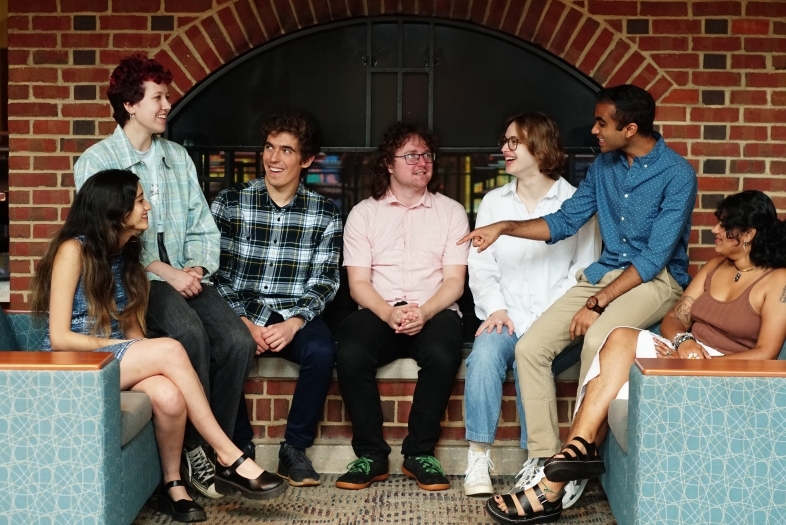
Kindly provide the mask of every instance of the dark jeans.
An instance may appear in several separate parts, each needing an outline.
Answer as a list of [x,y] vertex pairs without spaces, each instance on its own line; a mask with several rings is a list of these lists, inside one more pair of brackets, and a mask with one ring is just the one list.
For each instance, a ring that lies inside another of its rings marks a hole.
[[[238,403],[242,396],[242,390],[257,346],[248,330],[238,316],[212,286],[203,284],[201,293],[190,299],[185,298],[166,282],[152,280],[147,316],[148,332],[153,337],[171,337],[183,345],[199,377],[215,418],[227,436],[231,436],[234,429]],[[186,445],[206,444],[192,426],[188,423],[184,441]]]
[[[287,427],[284,438],[287,443],[298,448],[308,448],[314,443],[318,423],[323,413],[323,409],[331,381],[336,352],[332,335],[321,317],[316,317],[296,333],[292,341],[279,352],[263,352],[260,357],[280,357],[300,365],[300,369],[287,420]],[[234,441],[242,449],[253,437],[253,433],[249,420],[245,400],[241,398],[235,426]],[[285,321],[281,315],[274,312],[265,326],[279,323]]]
[[383,436],[383,413],[376,378],[376,369],[397,359],[407,357],[414,358],[420,368],[408,421],[408,434],[402,445],[402,453],[406,456],[432,455],[440,434],[440,422],[447,406],[462,356],[462,326],[460,316],[452,310],[442,311],[426,323],[420,333],[413,336],[398,334],[368,309],[361,309],[347,317],[339,328],[337,363],[338,384],[346,407],[352,419],[353,433],[352,443],[355,454],[359,457],[366,455],[385,462],[391,450]]

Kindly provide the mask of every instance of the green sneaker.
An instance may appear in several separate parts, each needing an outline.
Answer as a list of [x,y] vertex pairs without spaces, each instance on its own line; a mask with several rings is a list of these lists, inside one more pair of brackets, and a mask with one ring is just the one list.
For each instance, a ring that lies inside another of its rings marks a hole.
[[339,488],[353,490],[357,490],[366,488],[373,482],[386,480],[389,476],[387,462],[376,461],[366,456],[364,456],[347,465],[348,472],[338,478],[335,485]]
[[450,488],[450,482],[446,477],[438,460],[433,456],[407,456],[403,462],[402,471],[405,475],[416,480],[418,485],[422,489],[431,491],[446,490]]

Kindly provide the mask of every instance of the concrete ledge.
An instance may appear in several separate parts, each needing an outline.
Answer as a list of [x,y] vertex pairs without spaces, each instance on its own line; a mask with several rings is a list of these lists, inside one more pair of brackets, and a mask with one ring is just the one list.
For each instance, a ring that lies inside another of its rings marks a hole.
[[[307,450],[307,454],[312,461],[315,469],[321,473],[345,473],[347,464],[357,459],[350,444],[316,444]],[[515,446],[503,445],[492,447],[491,458],[495,465],[494,475],[514,475],[518,473],[527,457],[527,451]],[[467,443],[440,445],[436,446],[436,455],[443,467],[446,474],[453,475],[459,475],[464,474],[467,464]],[[263,468],[275,471],[278,465],[279,444],[258,444],[256,446],[256,461]],[[400,452],[401,442],[389,442],[393,450],[389,457],[391,473],[401,473],[403,458]]]

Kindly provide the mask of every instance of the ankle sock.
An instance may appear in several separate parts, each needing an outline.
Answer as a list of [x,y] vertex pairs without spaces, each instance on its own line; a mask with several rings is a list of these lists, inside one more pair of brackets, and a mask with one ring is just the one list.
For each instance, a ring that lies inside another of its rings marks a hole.
[[471,441],[469,441],[470,449],[473,452],[485,454],[489,449],[490,451],[491,444]]

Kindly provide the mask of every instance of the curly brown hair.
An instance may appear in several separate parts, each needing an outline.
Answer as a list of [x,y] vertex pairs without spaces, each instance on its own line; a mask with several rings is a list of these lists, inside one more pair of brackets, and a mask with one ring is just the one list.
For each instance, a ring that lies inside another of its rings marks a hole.
[[319,153],[320,147],[320,139],[318,126],[312,117],[304,113],[293,111],[284,111],[269,115],[262,124],[262,140],[266,141],[268,136],[285,132],[290,134],[298,140],[298,152],[304,161],[315,156]]
[[[428,129],[421,126],[399,122],[393,125],[386,130],[377,149],[376,156],[372,168],[372,197],[377,200],[381,199],[387,192],[390,186],[390,176],[389,168],[394,162],[396,152],[409,140],[414,137],[420,138],[432,153],[436,154],[438,149],[438,141],[435,135]],[[430,193],[435,193],[439,187],[435,172],[426,187]]]
[[565,154],[560,138],[557,123],[550,117],[542,113],[524,113],[509,118],[505,125],[506,130],[513,122],[517,131],[516,135],[529,152],[537,160],[539,172],[557,181],[564,171],[565,161]]

